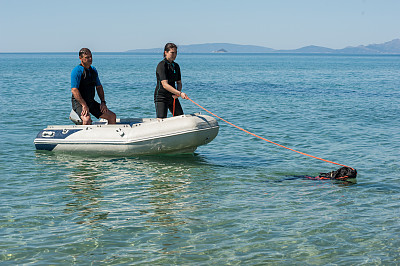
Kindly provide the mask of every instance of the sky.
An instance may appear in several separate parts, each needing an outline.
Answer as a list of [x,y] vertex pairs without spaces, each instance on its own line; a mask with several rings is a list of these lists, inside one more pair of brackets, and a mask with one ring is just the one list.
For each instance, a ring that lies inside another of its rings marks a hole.
[[295,49],[310,45],[314,45],[337,49],[353,46],[381,43],[400,38],[400,0],[220,0],[172,0],[168,1],[150,0],[38,0],[0,0],[0,53],[19,52],[75,52],[85,46],[96,52],[122,52],[133,49],[142,49],[163,47],[168,41],[181,45],[211,43],[228,43],[263,46],[275,49]]

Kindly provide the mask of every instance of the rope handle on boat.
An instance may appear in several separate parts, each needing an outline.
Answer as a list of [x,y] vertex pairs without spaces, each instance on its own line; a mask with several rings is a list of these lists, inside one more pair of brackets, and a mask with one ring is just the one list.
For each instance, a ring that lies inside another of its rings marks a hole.
[[282,145],[274,142],[262,137],[257,135],[234,124],[218,116],[205,108],[194,101],[192,99],[188,98],[188,100],[189,100],[196,105],[207,112],[223,121],[234,127],[238,128],[238,129],[247,133],[253,136],[275,145],[286,149],[312,158],[316,159],[333,164],[341,166],[350,168],[354,170],[354,168],[341,164],[331,161],[321,158],[302,152],[298,151]]

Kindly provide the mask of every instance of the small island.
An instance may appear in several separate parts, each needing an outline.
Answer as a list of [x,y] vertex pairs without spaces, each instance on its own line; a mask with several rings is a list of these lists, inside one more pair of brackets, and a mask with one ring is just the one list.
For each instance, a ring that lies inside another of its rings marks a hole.
[[220,49],[212,52],[215,53],[227,53],[228,51],[222,48]]

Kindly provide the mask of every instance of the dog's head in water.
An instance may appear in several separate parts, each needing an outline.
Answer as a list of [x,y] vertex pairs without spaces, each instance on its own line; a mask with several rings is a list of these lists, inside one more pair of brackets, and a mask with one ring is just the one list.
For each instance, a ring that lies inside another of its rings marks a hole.
[[328,179],[334,179],[341,180],[352,179],[356,178],[357,174],[357,170],[349,167],[342,167],[338,169],[338,170],[327,173],[320,173],[319,177],[321,178]]

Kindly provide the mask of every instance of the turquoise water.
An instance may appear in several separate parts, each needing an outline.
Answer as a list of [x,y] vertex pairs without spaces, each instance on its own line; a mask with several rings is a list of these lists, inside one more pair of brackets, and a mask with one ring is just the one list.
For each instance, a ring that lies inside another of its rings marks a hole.
[[[297,150],[356,168],[359,174],[355,182],[319,181],[292,178],[301,175],[311,175],[336,170],[338,166],[300,155],[255,138],[220,121],[220,133],[213,142],[199,148],[194,155],[133,157],[86,157],[35,151],[33,141],[38,131],[50,124],[69,124],[70,98],[70,72],[79,62],[76,54],[0,54],[0,96],[2,126],[0,130],[0,265],[45,265],[54,264],[101,265],[140,264],[163,265],[305,265],[387,265],[400,263],[400,169],[399,164],[400,136],[400,56],[357,56],[257,54],[178,54],[177,62],[181,65],[184,90],[193,100],[227,120],[268,139]],[[93,64],[98,70],[105,90],[108,107],[120,117],[154,117],[153,94],[155,83],[155,68],[160,59],[160,55],[138,54],[105,54],[94,54]],[[205,112],[189,101],[183,101],[185,113]]]

